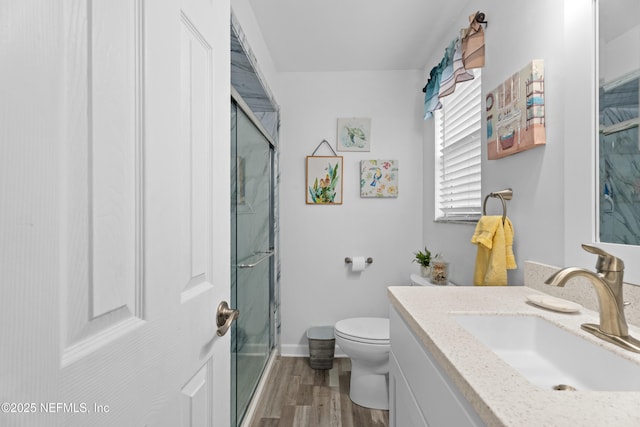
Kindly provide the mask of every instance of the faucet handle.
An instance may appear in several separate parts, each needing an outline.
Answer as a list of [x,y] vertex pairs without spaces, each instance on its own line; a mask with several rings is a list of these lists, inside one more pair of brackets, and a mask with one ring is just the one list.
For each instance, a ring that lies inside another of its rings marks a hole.
[[621,259],[616,257],[612,255],[600,248],[591,245],[585,244],[580,245],[586,251],[598,255],[598,259],[595,267],[598,272],[619,272],[624,271],[624,263]]

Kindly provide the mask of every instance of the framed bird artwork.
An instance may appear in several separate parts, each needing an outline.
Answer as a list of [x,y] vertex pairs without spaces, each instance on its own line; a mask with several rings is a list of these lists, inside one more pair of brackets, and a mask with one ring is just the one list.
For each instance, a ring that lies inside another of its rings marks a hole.
[[361,198],[398,198],[398,160],[362,160],[360,164],[361,177],[360,184],[360,194]]
[[371,118],[339,118],[337,122],[337,151],[356,151],[369,152],[371,149]]

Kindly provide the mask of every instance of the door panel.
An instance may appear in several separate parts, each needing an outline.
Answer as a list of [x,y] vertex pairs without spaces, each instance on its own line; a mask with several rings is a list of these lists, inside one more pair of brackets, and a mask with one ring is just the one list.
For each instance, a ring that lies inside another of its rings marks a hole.
[[[102,346],[107,336],[113,340],[141,323],[144,304],[143,271],[144,242],[142,230],[144,189],[139,178],[143,170],[142,158],[143,142],[140,130],[145,126],[141,113],[143,76],[138,64],[142,54],[141,35],[143,24],[142,2],[114,2],[111,8],[103,2],[77,2],[75,15],[82,18],[71,23],[74,35],[69,57],[69,104],[77,114],[70,115],[67,125],[68,138],[60,156],[64,169],[60,170],[61,212],[60,230],[63,344],[62,365],[67,366]],[[111,63],[114,72],[108,74],[107,63]]]
[[[74,80],[78,84],[87,84],[86,105],[87,111],[88,145],[78,141],[88,149],[88,176],[80,182],[89,182],[89,216],[88,220],[90,248],[77,248],[89,253],[90,291],[90,318],[94,319],[109,312],[123,308],[132,316],[135,312],[137,289],[141,288],[141,256],[143,249],[141,242],[142,184],[137,178],[142,172],[142,159],[139,155],[143,148],[142,134],[137,130],[145,127],[142,111],[143,75],[139,65],[143,63],[143,31],[142,0],[94,1],[87,3],[87,17],[86,40],[88,49],[87,62],[87,77]],[[86,162],[87,158],[74,156],[76,161]]]
[[211,358],[184,386],[181,391],[183,396],[181,404],[181,426],[209,426],[214,425],[213,420],[212,402],[214,398],[213,377],[213,362]]
[[212,171],[212,99],[213,93],[211,89],[212,75],[212,48],[183,9],[181,19],[181,107],[182,123],[181,146],[183,150],[182,157],[186,173],[181,179],[183,203],[185,210],[183,219],[184,239],[183,265],[185,278],[182,293],[182,301],[206,291],[211,285],[211,228],[210,228],[212,196],[211,184],[213,180]]
[[9,136],[0,138],[0,168],[3,203],[0,207],[0,278],[4,291],[0,304],[0,397],[16,404],[14,413],[0,412],[1,426],[229,426],[229,336],[216,337],[215,314],[219,301],[229,300],[229,108],[229,1],[219,0],[66,0],[62,2],[7,0],[0,3],[0,25],[6,32],[0,43],[11,79],[0,79],[3,96],[0,126]]

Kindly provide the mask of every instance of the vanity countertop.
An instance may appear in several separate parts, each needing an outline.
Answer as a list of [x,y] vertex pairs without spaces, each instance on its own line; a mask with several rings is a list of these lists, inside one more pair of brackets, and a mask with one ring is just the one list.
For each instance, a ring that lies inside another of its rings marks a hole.
[[[532,384],[471,335],[452,318],[451,313],[467,313],[533,315],[542,317],[624,357],[640,364],[640,354],[625,351],[594,337],[580,328],[581,323],[598,323],[598,313],[583,308],[577,313],[561,313],[539,308],[527,302],[527,295],[544,293],[525,286],[491,287],[436,287],[393,286],[387,289],[390,301],[424,346],[432,354],[486,424],[491,427],[496,426],[524,427],[539,426],[598,426],[635,427],[640,425],[640,392],[563,391],[545,390]],[[640,328],[629,325],[629,333],[635,337],[640,337]]]

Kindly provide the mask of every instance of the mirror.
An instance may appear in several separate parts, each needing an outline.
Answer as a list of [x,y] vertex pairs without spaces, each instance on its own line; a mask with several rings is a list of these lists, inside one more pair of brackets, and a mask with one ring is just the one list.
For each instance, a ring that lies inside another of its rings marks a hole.
[[596,235],[600,242],[636,246],[640,246],[640,143],[639,134],[640,64],[640,0],[598,0],[598,7],[598,90],[598,148],[597,152],[598,176],[596,188],[597,211],[598,217]]

